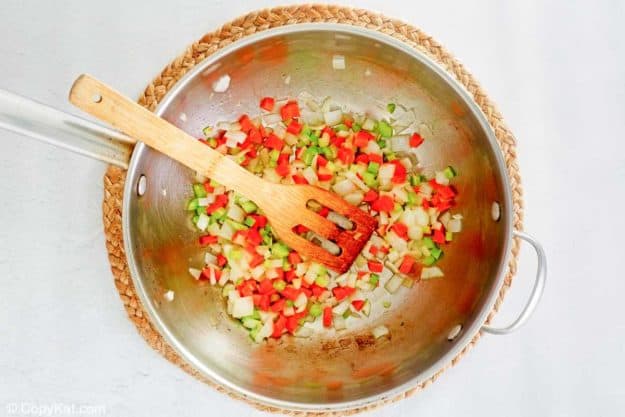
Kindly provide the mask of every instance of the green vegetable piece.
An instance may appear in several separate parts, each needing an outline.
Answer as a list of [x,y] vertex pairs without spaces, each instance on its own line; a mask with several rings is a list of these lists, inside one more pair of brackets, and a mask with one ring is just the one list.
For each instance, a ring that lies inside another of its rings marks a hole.
[[345,319],[346,319],[351,315],[351,311],[348,309],[343,313],[342,317]]
[[453,239],[453,233],[450,231],[446,231],[445,238],[446,241],[452,241]]
[[370,276],[370,277],[369,281],[372,285],[377,286],[379,282],[379,275],[375,273],[372,273]]
[[249,227],[252,227],[255,223],[256,222],[254,218],[249,216],[244,219],[244,224]]
[[395,111],[396,107],[395,103],[388,103],[387,106],[387,111],[392,114]]
[[285,305],[287,307],[293,307],[294,305],[293,301],[291,300],[286,300]]
[[278,291],[283,291],[286,287],[286,282],[282,280],[277,280],[273,282],[273,288],[277,290]]
[[198,183],[197,184],[193,184],[193,189],[195,197],[199,198],[203,198],[207,196],[207,193],[203,185]]
[[447,166],[443,172],[445,176],[449,179],[451,179],[458,175],[457,174],[453,167],[449,166]]
[[329,145],[330,141],[330,139],[328,135],[327,135],[320,137],[320,138],[318,142],[318,146],[322,147],[326,147]]
[[382,139],[379,139],[377,142],[378,146],[382,149],[384,149],[387,145],[387,144],[386,140]]
[[239,231],[248,229],[248,227],[241,223],[235,221],[229,218],[228,217],[225,221],[235,230]]
[[383,307],[386,309],[390,308],[391,306],[391,302],[389,301],[384,301],[383,303]]
[[423,243],[426,248],[431,249],[435,248],[436,246],[434,242],[432,241],[431,237],[424,237],[422,240]]
[[323,310],[323,308],[321,304],[317,303],[311,305],[309,310],[309,314],[314,317],[318,317],[322,314]]
[[260,326],[261,322],[260,321],[255,319],[250,316],[242,317],[241,321],[244,327],[248,329],[254,329],[259,326]]
[[394,152],[389,152],[385,154],[387,162],[388,161],[391,161],[397,159],[397,158]]
[[201,214],[206,214],[206,207],[198,206],[195,211],[198,216]]
[[318,145],[319,141],[319,137],[318,133],[314,132],[308,137],[310,138],[310,142],[315,145]]
[[409,176],[410,185],[413,186],[417,186],[421,184],[421,176],[418,174],[413,174]]
[[225,220],[227,212],[225,208],[222,207],[214,211],[210,216],[216,219],[221,221]]
[[361,125],[357,123],[353,123],[352,126],[353,133],[354,132],[358,132],[362,129]]
[[407,204],[410,206],[416,206],[417,204],[418,195],[415,192],[411,191],[407,193]]
[[443,252],[439,247],[435,247],[430,250],[430,254],[437,260],[442,256]]
[[337,155],[337,151],[335,147],[333,146],[328,146],[320,148],[321,153],[329,160],[333,160],[336,159]]
[[277,162],[278,159],[280,155],[280,152],[276,149],[274,149],[270,152],[269,153],[270,161]]
[[362,174],[363,180],[368,187],[373,188],[377,188],[378,184],[378,182],[376,178],[376,175],[370,172],[367,171]]
[[259,326],[255,328],[250,330],[249,333],[250,338],[255,341],[256,337],[260,330],[261,330],[262,326]]
[[195,215],[192,219],[192,220],[194,224],[198,222],[199,219],[199,215]]
[[284,258],[288,256],[289,252],[289,248],[284,244],[280,242],[277,242],[272,245],[271,249],[271,253],[274,258]]
[[291,270],[292,269],[292,265],[290,264],[286,258],[283,258],[283,264],[282,269],[286,272]]
[[304,125],[301,132],[300,133],[301,135],[305,135],[307,138],[312,133],[312,129],[307,125]]
[[211,126],[207,126],[202,129],[203,133],[207,139],[210,138],[211,134],[212,134],[212,130],[213,130]]
[[228,254],[228,258],[229,258],[233,261],[238,261],[242,258],[243,252],[239,249],[232,249]]
[[207,140],[208,145],[213,148],[217,147],[217,140],[215,138],[211,138]]
[[347,131],[349,128],[343,123],[342,123],[335,126],[334,129],[336,132],[341,131]]
[[321,274],[317,276],[315,280],[315,284],[321,287],[322,287],[326,288],[329,283],[329,279],[327,275],[326,274],[322,275]]
[[310,166],[311,165],[314,158],[318,153],[318,151],[316,147],[311,147],[305,150],[302,157],[303,162],[308,166]]
[[429,266],[434,265],[432,264],[436,263],[436,258],[435,258],[431,255],[430,255],[426,257],[422,261],[424,265]]
[[256,212],[257,208],[258,209],[257,205],[253,202],[248,200],[249,201],[245,201],[240,204],[242,209],[248,214]]
[[393,133],[393,129],[386,121],[382,120],[378,122],[377,130],[383,138],[388,138],[392,137]]
[[380,167],[380,164],[376,162],[369,162],[367,169],[367,172],[377,175]]
[[195,199],[190,200],[187,206],[187,210],[189,211],[193,211],[197,209],[199,207],[199,203],[197,198],[193,198]]

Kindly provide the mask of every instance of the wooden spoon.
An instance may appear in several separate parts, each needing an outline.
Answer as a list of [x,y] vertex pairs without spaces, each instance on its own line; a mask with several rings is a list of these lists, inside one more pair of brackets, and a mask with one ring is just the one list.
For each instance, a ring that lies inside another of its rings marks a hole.
[[[374,218],[362,210],[350,204],[331,192],[309,185],[289,185],[270,183],[244,169],[231,159],[216,151],[99,81],[87,75],[81,75],[72,86],[69,97],[70,102],[87,113],[110,124],[126,134],[165,154],[173,159],[254,201],[267,217],[273,229],[286,244],[304,256],[317,261],[341,273],[349,268],[368,240],[377,224]],[[349,219],[354,224],[351,230],[340,229],[336,224],[307,208],[307,204],[311,199]],[[335,255],[293,232],[293,227],[303,225],[315,233],[337,244],[341,253]]]

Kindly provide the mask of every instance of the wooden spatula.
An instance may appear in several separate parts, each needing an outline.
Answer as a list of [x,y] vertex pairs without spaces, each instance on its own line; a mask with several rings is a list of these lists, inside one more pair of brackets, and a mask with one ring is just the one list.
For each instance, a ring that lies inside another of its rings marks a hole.
[[[309,185],[287,185],[270,183],[249,172],[227,157],[216,151],[97,80],[87,75],[81,75],[71,88],[69,99],[74,105],[101,120],[110,124],[126,134],[165,154],[175,160],[241,194],[256,203],[266,215],[273,229],[284,242],[301,254],[319,262],[338,272],[346,272],[370,237],[376,225],[375,219],[364,211],[350,204],[331,192]],[[334,223],[306,207],[311,199],[349,219],[353,224],[352,230],[343,230]],[[294,233],[292,229],[298,225],[303,225],[315,233],[337,244],[341,252],[336,255]]]

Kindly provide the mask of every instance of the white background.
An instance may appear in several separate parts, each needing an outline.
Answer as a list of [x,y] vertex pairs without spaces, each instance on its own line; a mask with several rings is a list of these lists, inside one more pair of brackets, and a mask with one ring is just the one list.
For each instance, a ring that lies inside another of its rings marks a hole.
[[[353,0],[354,4],[397,17],[425,29],[467,65],[502,111],[516,135],[526,201],[525,229],[544,243],[549,259],[550,276],[543,301],[528,325],[510,337],[485,336],[471,353],[424,392],[369,415],[386,416],[611,416],[624,415],[625,393],[623,349],[625,345],[623,213],[625,169],[625,3],[621,1],[542,1],[382,2]],[[195,415],[258,416],[263,413],[221,395],[190,377],[149,349],[126,317],[109,272],[101,223],[102,177],[104,165],[7,132],[0,132],[0,197],[0,416],[9,402],[85,404],[105,405],[109,416],[190,416]],[[36,1],[2,0],[0,7],[0,86],[70,111],[66,98],[69,86],[78,73],[91,72],[134,98],[162,67],[203,34],[247,11],[273,5],[272,1],[209,0],[193,1]],[[527,247],[522,254],[520,271],[497,322],[512,319],[529,293],[535,262],[533,253]]]

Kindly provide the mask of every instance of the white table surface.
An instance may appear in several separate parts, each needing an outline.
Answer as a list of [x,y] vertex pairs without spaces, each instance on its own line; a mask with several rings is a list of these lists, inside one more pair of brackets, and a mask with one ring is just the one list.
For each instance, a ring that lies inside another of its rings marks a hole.
[[[401,18],[428,31],[466,64],[499,106],[516,135],[526,201],[525,229],[543,242],[549,258],[549,281],[544,297],[532,320],[517,333],[503,337],[485,336],[471,353],[424,392],[368,416],[437,416],[460,415],[503,416],[619,416],[625,408],[624,358],[625,324],[623,305],[625,258],[623,251],[625,171],[625,3],[619,0],[590,2],[544,1],[385,2],[355,0],[351,3]],[[113,285],[105,250],[101,214],[103,164],[10,133],[0,131],[0,194],[3,199],[0,230],[0,415],[9,414],[8,403],[103,405],[108,416],[193,416],[197,415],[258,416],[262,413],[220,394],[177,369],[147,347],[128,320]],[[0,9],[0,86],[70,111],[66,95],[72,80],[81,72],[91,72],[136,97],[146,84],[169,61],[202,34],[247,11],[275,4],[268,0],[120,1],[41,1],[3,0]],[[520,271],[497,322],[513,318],[529,292],[536,260],[528,247],[522,253]]]

